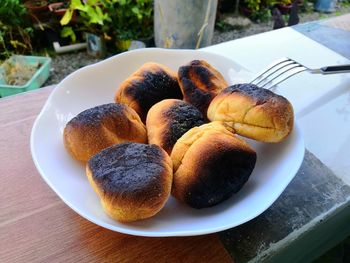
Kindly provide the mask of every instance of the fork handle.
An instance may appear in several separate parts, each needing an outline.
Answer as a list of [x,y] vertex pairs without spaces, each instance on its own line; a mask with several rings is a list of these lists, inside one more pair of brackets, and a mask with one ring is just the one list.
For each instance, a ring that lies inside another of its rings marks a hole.
[[343,73],[350,72],[350,64],[345,64],[347,65],[343,65],[329,66],[323,67],[320,69],[322,74],[330,74]]

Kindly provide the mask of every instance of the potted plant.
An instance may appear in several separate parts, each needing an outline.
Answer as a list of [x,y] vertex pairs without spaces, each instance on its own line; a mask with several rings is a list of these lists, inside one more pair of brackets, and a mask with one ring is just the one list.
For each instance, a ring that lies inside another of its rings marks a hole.
[[27,11],[26,7],[18,0],[1,0],[0,11],[0,60],[6,59],[13,53],[21,54],[32,53],[32,39],[34,35],[34,30],[31,26],[31,22],[28,20]]
[[[133,40],[141,40],[149,44],[153,38],[153,0],[121,0],[90,0],[84,1],[76,0],[72,0],[70,6],[61,21],[61,25],[67,25],[71,20],[72,15],[75,10],[78,14],[78,21],[81,29],[87,31],[88,51],[99,47],[104,48],[106,42],[113,51],[117,46],[118,51],[122,51],[127,50]],[[112,46],[110,43],[116,43]]]
[[[105,12],[104,12],[102,3],[98,0],[87,0],[89,1],[72,0],[67,10],[62,18],[60,22],[62,26],[66,26],[72,19],[74,12],[77,11],[79,16],[78,20],[79,26],[81,30],[85,31],[87,46],[87,50],[90,55],[101,58],[105,56],[106,52],[105,45],[105,41],[111,38],[108,34],[109,29],[107,22],[111,21],[109,15]],[[69,36],[74,37],[74,31],[69,27],[65,27],[62,31],[64,36]]]
[[46,81],[49,76],[50,72],[51,59],[46,57],[29,56],[13,55],[8,59],[0,65],[0,97],[10,96],[11,95],[39,88]]
[[278,2],[273,4],[272,6],[274,6],[279,10],[282,15],[284,15],[289,14],[292,7],[292,2],[289,0],[284,0],[282,1],[278,1]]
[[111,0],[105,2],[104,8],[105,12],[110,16],[110,34],[113,38],[120,52],[128,49],[133,41],[140,41],[144,43],[144,46],[154,46],[153,23],[153,0],[137,0],[139,1],[127,0],[122,1],[116,0]]

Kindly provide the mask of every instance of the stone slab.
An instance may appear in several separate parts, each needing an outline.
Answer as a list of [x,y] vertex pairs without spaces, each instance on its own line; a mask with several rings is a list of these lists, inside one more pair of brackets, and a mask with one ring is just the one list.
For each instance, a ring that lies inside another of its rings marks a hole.
[[[329,20],[312,22],[293,26],[293,29],[303,34],[321,44],[329,48],[343,56],[350,59],[350,15],[346,15],[338,18]],[[340,38],[344,41],[339,41]]]

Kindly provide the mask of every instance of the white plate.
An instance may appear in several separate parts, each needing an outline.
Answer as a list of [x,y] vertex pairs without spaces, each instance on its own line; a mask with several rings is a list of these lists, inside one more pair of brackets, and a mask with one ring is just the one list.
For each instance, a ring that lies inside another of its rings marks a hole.
[[116,231],[128,234],[144,236],[181,236],[198,235],[216,232],[237,226],[252,219],[262,213],[276,200],[293,178],[300,167],[304,154],[304,143],[297,123],[294,130],[287,140],[278,144],[266,144],[249,141],[256,150],[258,158],[256,166],[250,178],[241,191],[229,199],[217,206],[200,210],[193,209],[179,203],[171,197],[164,208],[155,216],[149,219],[129,224],[118,223],[107,216],[103,211],[98,198],[89,184],[85,172],[84,166],[72,159],[64,149],[62,136],[64,127],[69,120],[83,110],[100,104],[112,102],[116,89],[121,82],[146,61],[154,61],[164,64],[176,70],[181,65],[185,64],[194,59],[205,59],[220,71],[230,83],[234,83],[236,79],[250,75],[247,71],[234,62],[224,57],[201,51],[181,50],[143,49],[118,55],[93,65],[82,68],[65,78],[53,91],[35,122],[31,133],[31,151],[34,162],[42,177],[64,202],[83,217],[103,227]]

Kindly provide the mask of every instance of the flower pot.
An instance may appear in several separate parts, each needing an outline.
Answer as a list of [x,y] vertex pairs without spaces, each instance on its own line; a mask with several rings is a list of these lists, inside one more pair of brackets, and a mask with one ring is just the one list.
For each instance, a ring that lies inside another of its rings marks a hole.
[[[57,3],[52,3],[48,5],[48,10],[60,19],[63,17],[69,6],[69,3],[67,2],[55,2]],[[77,19],[77,14],[76,10],[73,10],[72,19],[71,17],[70,23],[76,23],[78,18]]]
[[24,4],[26,7],[31,18],[34,23],[38,23],[46,21],[48,21],[50,17],[50,14],[48,8],[48,2],[45,0],[28,0],[24,2]]
[[289,14],[292,8],[292,4],[287,5],[277,4],[276,6],[282,15],[284,15]]
[[33,13],[39,13],[37,12],[47,11],[48,6],[48,2],[45,0],[28,0],[24,2],[24,4],[28,10],[29,11]]
[[[282,15],[290,14],[292,8],[292,4],[277,4],[276,6]],[[298,0],[297,4],[299,9],[302,8],[303,4],[303,0]]]
[[131,40],[130,39],[122,40],[121,39],[116,41],[116,46],[118,49],[119,50],[123,52],[124,51],[128,50],[131,44]]
[[213,36],[217,5],[218,0],[189,0],[185,1],[181,0],[154,0],[154,22],[155,42],[157,47],[170,48],[196,48],[208,46],[210,45]]
[[[3,97],[12,95],[23,92],[40,88],[44,82],[48,79],[50,73],[51,59],[46,57],[31,56],[27,56],[13,55],[7,60],[11,63],[21,63],[18,65],[24,65],[26,66],[31,65],[35,65],[37,68],[33,73],[31,77],[25,84],[21,85],[12,85],[5,83],[5,78],[3,77],[0,78],[0,97]],[[4,64],[0,65],[0,75],[4,75],[5,71]]]
[[49,11],[60,17],[62,17],[65,13],[67,9],[68,6],[65,6],[68,4],[63,2],[58,2],[56,3],[52,3],[48,5],[48,9],[51,10]]

